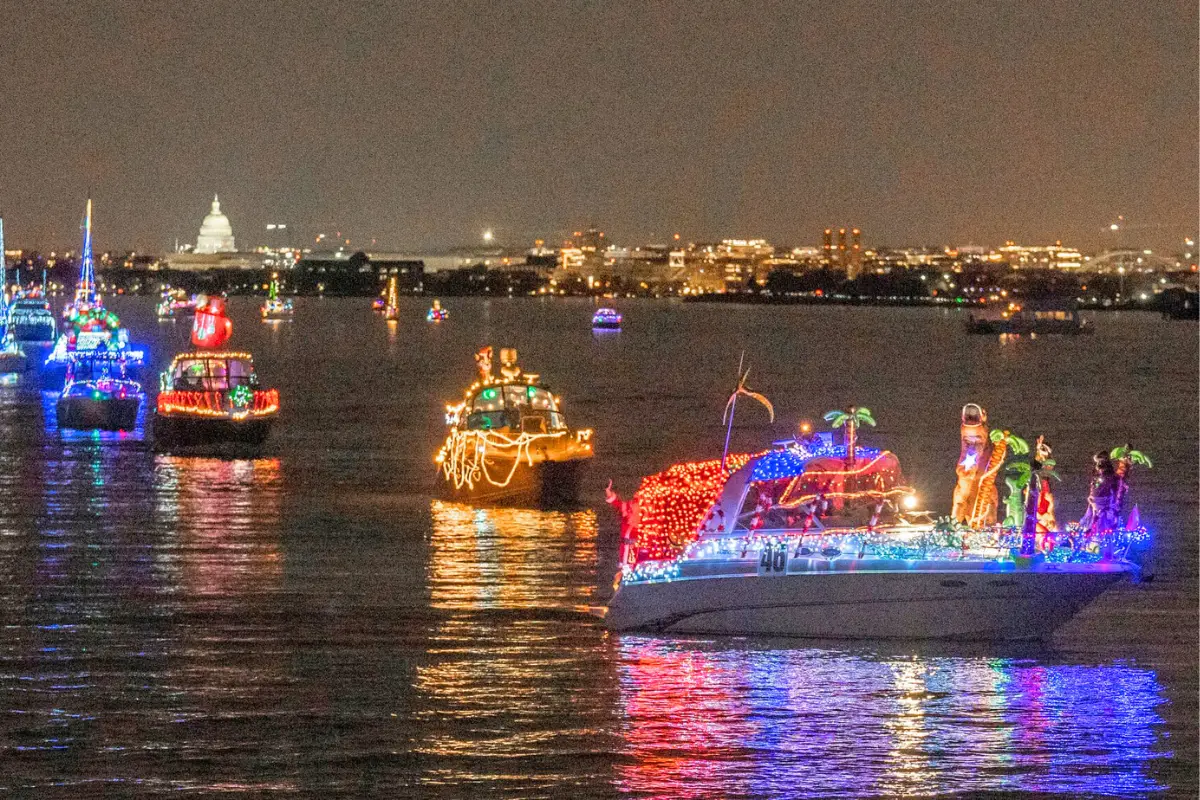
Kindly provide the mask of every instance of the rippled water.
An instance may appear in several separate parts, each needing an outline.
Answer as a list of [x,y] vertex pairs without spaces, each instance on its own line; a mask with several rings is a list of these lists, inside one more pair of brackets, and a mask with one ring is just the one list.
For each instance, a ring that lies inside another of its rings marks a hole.
[[[426,325],[421,302],[409,301],[404,321],[390,327],[358,301],[301,300],[294,322],[259,323],[250,302],[234,300],[235,343],[253,350],[263,376],[282,389],[284,416],[261,459],[242,461],[154,456],[141,434],[85,436],[55,430],[52,398],[19,381],[0,386],[0,793],[125,796],[174,790],[343,796],[783,797],[1037,791],[1138,797],[1159,791],[1194,796],[1197,784],[1197,342],[1195,326],[1134,314],[1099,316],[1095,337],[1008,342],[965,336],[955,314],[925,309],[739,308],[617,301],[628,323],[621,334],[593,336],[588,303],[564,301],[452,300],[447,324]],[[1156,581],[1111,591],[1045,646],[972,648],[608,635],[586,610],[611,592],[617,524],[602,501],[606,478],[627,494],[641,476],[676,460],[719,453],[721,411],[741,351],[752,366],[750,384],[774,400],[780,420],[772,427],[751,407],[741,418],[734,445],[747,450],[830,408],[855,402],[871,407],[881,425],[864,436],[901,454],[909,478],[938,509],[949,505],[961,404],[980,401],[998,425],[1049,437],[1066,478],[1058,496],[1064,519],[1082,512],[1089,451],[1127,441],[1154,456],[1155,468],[1134,476],[1144,518],[1159,531]],[[581,510],[570,513],[476,509],[431,498],[443,407],[472,376],[471,352],[486,343],[518,346],[524,363],[566,396],[570,418],[597,429],[597,456]],[[149,300],[112,303],[161,367],[186,340],[185,324],[156,323]]]

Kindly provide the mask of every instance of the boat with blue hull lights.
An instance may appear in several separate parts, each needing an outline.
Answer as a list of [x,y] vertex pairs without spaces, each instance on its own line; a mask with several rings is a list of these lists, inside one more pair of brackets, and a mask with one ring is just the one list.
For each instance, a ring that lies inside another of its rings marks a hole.
[[[1062,528],[995,522],[973,525],[916,511],[916,493],[904,481],[896,456],[886,451],[832,444],[828,438],[806,437],[754,455],[732,455],[724,460],[681,464],[646,479],[632,499],[624,502],[610,488],[608,500],[622,515],[622,565],[608,609],[599,610],[609,629],[701,634],[776,635],[831,639],[948,639],[996,641],[1044,639],[1117,581],[1140,578],[1151,539],[1134,510],[1126,524],[1115,525],[1121,504]],[[1116,448],[1111,459],[1099,452],[1089,509],[1105,507],[1104,487],[1128,459],[1129,448]],[[1040,438],[1032,470],[1041,492],[1024,493],[1029,509],[1044,509],[1051,490],[1041,483],[1054,464]],[[1019,439],[1006,433],[1013,453]]]

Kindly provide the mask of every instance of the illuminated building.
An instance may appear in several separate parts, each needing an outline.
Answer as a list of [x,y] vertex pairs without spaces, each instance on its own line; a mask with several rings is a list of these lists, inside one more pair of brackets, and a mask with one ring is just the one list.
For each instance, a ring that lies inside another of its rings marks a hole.
[[833,263],[834,259],[834,255],[832,239],[832,228],[825,228],[823,235],[823,248],[824,264],[828,265]]
[[839,268],[843,269],[847,269],[847,244],[846,237],[847,231],[845,227],[839,228],[838,235],[837,254],[836,263]]
[[200,254],[210,254],[236,251],[234,237],[230,221],[221,210],[218,197],[214,195],[210,212],[204,219],[200,228],[194,252]]
[[861,230],[855,227],[851,232],[852,239],[848,256],[847,271],[847,277],[852,280],[856,278],[861,271],[862,265]]
[[1009,240],[1004,246],[996,249],[999,259],[1007,262],[1012,269],[1043,268],[1077,270],[1083,265],[1083,257],[1078,249],[1063,247],[1060,241],[1048,246],[1020,246]]

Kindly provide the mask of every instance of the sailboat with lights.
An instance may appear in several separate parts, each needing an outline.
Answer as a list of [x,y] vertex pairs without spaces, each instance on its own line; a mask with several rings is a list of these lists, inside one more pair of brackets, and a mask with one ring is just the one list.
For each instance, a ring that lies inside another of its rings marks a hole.
[[475,355],[480,377],[467,389],[461,402],[447,406],[448,435],[435,460],[445,488],[453,498],[469,502],[546,506],[569,505],[576,501],[582,471],[593,455],[590,429],[570,429],[563,414],[561,400],[540,383],[540,375],[524,372],[517,364],[517,352],[513,349],[501,349],[499,376],[492,373],[493,350],[489,345]]
[[268,291],[268,295],[260,310],[261,315],[264,321],[291,319],[293,314],[293,302],[289,299],[281,299],[279,295],[280,287],[277,273],[273,273]]
[[161,374],[153,430],[156,448],[169,451],[185,448],[257,447],[264,443],[279,412],[280,404],[278,389],[262,387],[250,352],[221,350],[232,334],[232,322],[226,315],[224,297],[201,297],[197,301],[191,336],[195,350],[177,354],[166,371]]
[[115,354],[124,365],[124,369],[134,375],[144,362],[144,352],[130,346],[128,330],[121,326],[118,315],[105,307],[96,285],[92,245],[92,201],[89,196],[86,205],[83,242],[79,276],[74,297],[64,308],[62,330],[44,363],[42,371],[43,384],[60,386],[65,380],[69,364],[76,353],[99,351]]
[[922,510],[895,454],[858,445],[854,426],[874,422],[866,408],[830,414],[849,426],[844,444],[809,431],[757,453],[676,465],[643,480],[632,500],[623,500],[610,490],[608,499],[622,515],[622,559],[613,597],[601,614],[610,629],[709,634],[776,635],[831,639],[938,639],[997,640],[1044,639],[1112,585],[1141,575],[1151,540],[1135,509],[1124,524],[1121,470],[1111,464],[1128,460],[1119,447],[1106,467],[1100,464],[1089,500],[1089,517],[1062,527],[1052,517],[1049,447],[1040,439],[1030,462],[1010,465],[1010,471],[1033,479],[1009,498],[1010,514],[999,522],[994,490],[987,487],[1019,440],[1007,431],[987,431],[985,414],[964,408],[964,446],[952,515],[938,520]]

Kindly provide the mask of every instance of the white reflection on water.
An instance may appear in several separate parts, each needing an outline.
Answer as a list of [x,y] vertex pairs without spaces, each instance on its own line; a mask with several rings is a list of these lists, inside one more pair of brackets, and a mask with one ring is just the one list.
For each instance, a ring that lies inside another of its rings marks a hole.
[[679,797],[724,796],[912,796],[943,792],[1028,791],[1137,796],[1163,788],[1151,776],[1155,760],[1168,758],[1157,707],[1165,701],[1154,671],[1123,664],[1075,665],[978,656],[856,654],[819,649],[771,649],[739,641],[670,640],[627,636],[618,638],[620,700],[627,759],[618,771],[622,791]]

